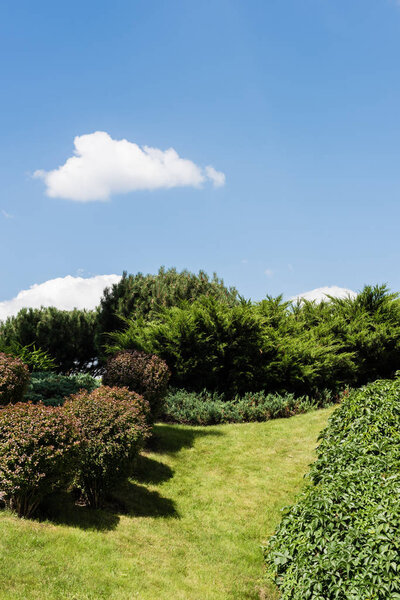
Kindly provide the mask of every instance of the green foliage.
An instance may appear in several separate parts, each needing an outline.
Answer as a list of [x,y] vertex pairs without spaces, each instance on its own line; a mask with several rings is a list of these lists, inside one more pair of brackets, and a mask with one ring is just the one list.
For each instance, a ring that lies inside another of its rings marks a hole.
[[334,299],[320,303],[305,301],[295,304],[283,301],[281,297],[268,297],[257,304],[242,300],[234,305],[212,298],[201,297],[192,302],[183,302],[178,306],[161,309],[149,319],[132,317],[125,320],[125,330],[111,333],[109,351],[114,352],[125,349],[137,349],[156,354],[166,361],[171,370],[171,382],[173,386],[199,391],[205,388],[231,397],[248,392],[262,391],[317,396],[325,387],[337,392],[347,386],[357,387],[373,379],[392,376],[400,363],[400,304],[395,294],[389,294],[385,286],[366,287],[356,298]]
[[66,484],[71,476],[76,448],[73,422],[59,409],[23,403],[5,407],[0,410],[0,489],[7,506],[16,511],[19,516],[28,517],[34,513],[42,499],[51,491]]
[[86,390],[90,392],[100,385],[98,380],[88,374],[65,375],[49,372],[32,372],[30,382],[24,400],[35,403],[42,402],[48,406],[59,406],[63,404],[66,397],[76,393],[82,389]]
[[65,413],[75,420],[80,443],[78,465],[75,481],[76,486],[82,491],[90,506],[98,508],[104,499],[105,494],[112,491],[116,485],[129,474],[133,460],[137,455],[149,433],[147,422],[149,405],[142,397],[126,388],[113,388],[102,386],[92,392],[83,391],[69,398],[65,403],[63,409]]
[[0,353],[0,405],[5,405],[11,403],[16,403],[22,400],[28,385],[29,379],[29,371],[27,366],[18,358],[4,353]]
[[210,425],[228,423],[261,422],[276,418],[283,418],[288,417],[315,409],[325,407],[338,401],[338,397],[327,391],[317,399],[312,399],[306,396],[296,397],[292,394],[281,395],[276,393],[267,394],[263,392],[247,393],[241,397],[237,396],[230,400],[225,399],[224,396],[204,390],[200,393],[190,392],[183,390],[171,390],[167,395],[164,402],[164,408],[162,416],[162,421],[192,425]]
[[110,349],[112,351],[137,348],[162,357],[171,369],[173,386],[200,391],[204,388],[233,395],[260,388],[259,374],[263,358],[262,354],[263,334],[262,320],[250,303],[244,301],[232,307],[213,298],[203,297],[191,303],[185,303],[181,306],[164,309],[156,320],[146,322],[140,319],[127,319],[127,330],[110,335],[114,342]]
[[125,387],[142,395],[148,402],[150,406],[152,420],[159,416],[170,377],[170,372],[165,362],[157,356],[134,350],[132,351],[123,351],[110,358],[107,362],[102,381],[104,385],[112,387],[116,386],[121,387]]
[[310,483],[295,505],[287,509],[279,528],[266,547],[265,554],[270,571],[281,590],[283,600],[325,600],[329,599],[348,600],[368,599],[386,600],[399,598],[400,585],[400,548],[398,532],[400,525],[400,506],[398,500],[400,485],[400,378],[393,381],[382,380],[350,393],[331,418],[328,427],[322,434],[317,460],[311,468]]
[[98,321],[97,341],[100,351],[106,342],[105,334],[114,331],[118,331],[124,328],[123,319],[130,317],[151,319],[160,309],[178,306],[184,301],[192,302],[201,295],[214,298],[229,305],[234,305],[238,299],[237,291],[233,288],[227,288],[215,273],[211,279],[203,270],[196,274],[184,270],[180,273],[174,268],[166,269],[162,266],[156,275],[138,273],[134,275],[124,272],[121,281],[109,288],[105,289],[101,300]]
[[10,340],[9,344],[6,343],[3,335],[0,335],[0,351],[7,354],[18,357],[27,365],[30,371],[52,371],[55,367],[54,360],[50,357],[49,353],[37,347],[34,343],[24,346],[20,344],[14,339]]
[[[67,373],[95,369],[96,363],[95,335],[97,314],[95,311],[75,310],[69,311],[59,310],[53,307],[37,309],[22,309],[16,316],[8,318],[0,327],[0,337],[4,345],[12,347],[40,348],[42,364],[43,367],[43,352],[54,360],[55,367],[58,372]],[[32,364],[34,368],[44,370],[39,364]]]

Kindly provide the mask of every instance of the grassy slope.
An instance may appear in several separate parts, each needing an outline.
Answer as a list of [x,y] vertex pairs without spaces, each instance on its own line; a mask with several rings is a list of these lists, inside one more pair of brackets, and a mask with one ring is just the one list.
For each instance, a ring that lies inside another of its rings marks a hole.
[[47,521],[20,521],[7,512],[0,513],[0,599],[5,600],[99,600],[103,599],[122,600],[180,600],[273,599],[273,591],[260,588],[262,569],[261,543],[279,521],[279,509],[292,501],[312,458],[318,432],[323,428],[332,408],[283,420],[260,423],[218,426],[206,428],[161,425],[157,427],[157,441],[153,450],[140,459],[138,477],[119,492],[120,504],[99,513],[77,506],[62,497],[63,515],[49,507]]

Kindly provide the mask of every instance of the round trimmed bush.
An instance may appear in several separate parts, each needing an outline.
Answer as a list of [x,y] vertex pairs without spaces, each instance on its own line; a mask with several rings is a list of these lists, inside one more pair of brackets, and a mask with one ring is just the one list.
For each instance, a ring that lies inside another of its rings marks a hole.
[[124,386],[142,395],[149,403],[151,411],[151,416],[153,420],[159,416],[170,378],[170,371],[165,361],[155,355],[148,354],[144,352],[135,350],[126,350],[118,353],[107,361],[105,372],[103,376],[103,384],[109,386]]
[[20,403],[13,405],[9,405],[0,409],[0,488],[7,506],[22,516],[27,517],[34,513],[43,498],[53,490],[65,486],[71,480],[77,444],[74,423],[61,409],[28,403]]
[[0,353],[0,405],[4,405],[12,403],[16,403],[22,401],[29,382],[29,368],[18,358],[4,353]]
[[92,508],[99,508],[106,494],[114,489],[117,484],[129,474],[134,459],[138,454],[149,434],[147,422],[149,410],[148,402],[141,396],[126,388],[114,388],[102,386],[91,392],[83,390],[67,399],[63,408],[68,415],[75,420],[80,443],[78,464],[74,483],[81,491]]

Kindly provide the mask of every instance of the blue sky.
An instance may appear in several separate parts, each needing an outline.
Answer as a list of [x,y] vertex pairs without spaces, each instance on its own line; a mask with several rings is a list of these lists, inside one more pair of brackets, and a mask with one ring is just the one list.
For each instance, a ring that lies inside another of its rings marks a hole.
[[[40,1],[3,2],[0,15],[0,124],[0,177],[1,301],[13,298],[19,291],[54,278],[156,271],[162,265],[217,273],[246,296],[258,300],[268,293],[288,296],[331,284],[358,291],[365,283],[387,282],[392,289],[400,290],[399,250],[400,186],[399,152],[400,124],[400,4],[393,0],[201,0],[86,1],[65,3]],[[171,148],[202,170],[209,164],[225,175],[225,185],[215,186],[204,174],[201,186],[137,189],[120,194],[111,192],[109,200],[83,201],[46,195],[46,181],[33,176],[36,170],[54,171],[74,154],[74,137],[106,131],[110,138],[165,150]]]

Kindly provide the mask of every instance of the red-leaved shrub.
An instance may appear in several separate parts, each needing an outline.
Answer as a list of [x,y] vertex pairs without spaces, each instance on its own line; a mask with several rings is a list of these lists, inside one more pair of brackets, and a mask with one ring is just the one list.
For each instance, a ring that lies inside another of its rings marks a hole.
[[16,403],[22,401],[29,382],[29,368],[18,358],[8,354],[0,353],[0,405],[5,405],[11,403]]
[[67,415],[75,419],[79,441],[79,457],[75,480],[75,484],[86,498],[89,505],[95,508],[99,507],[107,493],[129,474],[133,460],[137,455],[149,433],[147,422],[149,410],[148,402],[141,396],[125,388],[114,388],[102,386],[91,392],[83,390],[67,399],[63,407]]
[[134,350],[126,350],[118,353],[107,361],[105,372],[103,376],[103,384],[110,386],[125,386],[131,390],[141,394],[149,402],[151,411],[151,416],[153,420],[160,414],[163,399],[166,393],[170,376],[170,372],[166,362],[157,356]]
[[13,405],[9,405],[0,409],[0,490],[8,507],[16,511],[18,515],[28,517],[34,512],[43,498],[53,490],[65,486],[71,479],[77,445],[75,434],[75,427],[70,417],[60,408],[47,407],[41,404],[20,403]]

